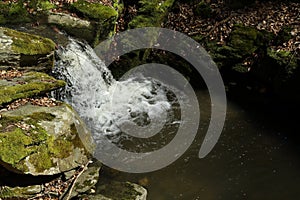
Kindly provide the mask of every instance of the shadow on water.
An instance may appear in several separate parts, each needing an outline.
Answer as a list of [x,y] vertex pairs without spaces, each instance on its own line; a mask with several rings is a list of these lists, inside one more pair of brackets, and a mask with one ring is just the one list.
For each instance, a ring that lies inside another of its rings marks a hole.
[[[102,173],[104,177],[109,177],[117,180],[137,182],[145,186],[148,190],[148,200],[183,199],[181,200],[209,199],[294,199],[299,195],[300,173],[299,142],[297,116],[299,112],[299,108],[294,104],[278,100],[274,100],[274,96],[266,97],[261,97],[248,93],[243,94],[239,90],[228,94],[228,107],[227,116],[223,132],[217,144],[209,155],[202,159],[197,158],[198,152],[208,126],[210,113],[210,102],[208,92],[198,90],[197,94],[199,101],[201,112],[201,120],[199,130],[196,138],[194,142],[184,155],[171,165],[158,171],[142,174],[132,174],[120,172],[113,173],[105,168]],[[105,182],[105,178],[101,178],[100,183]]]

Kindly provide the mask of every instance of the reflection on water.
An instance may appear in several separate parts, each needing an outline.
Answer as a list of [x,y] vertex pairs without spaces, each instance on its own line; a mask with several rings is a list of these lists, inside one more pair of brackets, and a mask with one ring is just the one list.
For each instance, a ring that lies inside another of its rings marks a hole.
[[295,199],[300,193],[299,189],[300,181],[300,165],[299,150],[295,146],[296,140],[292,140],[290,133],[297,134],[290,121],[288,115],[282,116],[282,112],[273,109],[274,113],[267,113],[262,110],[258,111],[259,115],[251,108],[244,109],[236,104],[229,101],[228,106],[227,121],[226,119],[224,130],[219,141],[211,153],[203,159],[197,158],[201,142],[206,132],[209,121],[210,109],[210,101],[207,92],[202,92],[198,91],[197,94],[199,98],[201,111],[201,121],[199,131],[196,139],[193,144],[181,158],[171,165],[158,171],[142,174],[131,174],[119,172],[114,178],[120,180],[138,182],[145,185],[149,192],[148,197],[149,200],[168,200],[179,199],[186,200],[205,199],[203,200],[216,199]]

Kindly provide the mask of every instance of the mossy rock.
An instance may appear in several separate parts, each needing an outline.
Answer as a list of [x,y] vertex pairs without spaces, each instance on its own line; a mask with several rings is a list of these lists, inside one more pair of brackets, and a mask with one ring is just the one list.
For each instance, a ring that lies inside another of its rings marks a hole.
[[233,29],[226,44],[222,46],[218,46],[212,42],[209,42],[213,45],[208,46],[211,51],[211,55],[218,65],[220,67],[226,67],[234,70],[240,72],[248,72],[247,67],[242,65],[243,61],[248,57],[251,57],[254,53],[258,53],[265,50],[270,42],[274,37],[274,35],[270,33],[264,31],[260,31],[255,28],[236,24]]
[[52,69],[54,62],[54,57],[55,43],[50,39],[35,35],[17,31],[8,28],[0,27],[0,44],[3,46],[0,50],[0,65],[2,65],[1,69],[7,68],[11,66],[15,67],[20,68],[32,67],[36,71],[49,71]]
[[98,21],[101,22],[107,20],[111,18],[117,18],[118,16],[118,12],[112,7],[108,6],[98,3],[90,3],[86,1],[82,0],[78,0],[78,1],[74,3],[71,5],[72,9],[81,14],[85,17],[89,19],[93,19]]
[[139,9],[138,10],[138,15],[131,20],[128,25],[128,27],[134,29],[132,28],[151,27],[160,27],[162,22],[163,22],[168,13],[169,9],[173,6],[175,0],[168,0],[164,1],[160,0],[140,0],[139,3],[141,5]]
[[86,163],[90,159],[93,148],[92,138],[90,133],[72,108],[66,104],[54,107],[44,107],[28,104],[18,108],[18,109],[1,113],[0,126],[0,163],[9,170],[19,173],[38,175],[52,175],[68,171]]
[[240,25],[235,25],[234,29],[230,35],[230,40],[229,38],[228,46],[229,46],[240,52],[241,57],[242,56],[249,55],[256,51],[262,44],[260,43],[262,37],[263,39],[263,35],[261,32],[254,28]]
[[7,80],[5,79],[0,80],[0,105],[3,104],[9,103],[13,101],[21,98],[25,98],[32,97],[46,93],[64,86],[65,82],[60,80],[56,80],[56,79],[44,73],[36,72],[28,72],[23,74],[23,76]]
[[44,38],[40,36],[17,31],[11,29],[5,28],[2,27],[1,30],[4,34],[5,35],[11,38],[13,42],[12,41],[11,49],[13,53],[26,55],[36,55],[47,54],[52,51],[55,50],[55,43],[51,40],[47,38]]

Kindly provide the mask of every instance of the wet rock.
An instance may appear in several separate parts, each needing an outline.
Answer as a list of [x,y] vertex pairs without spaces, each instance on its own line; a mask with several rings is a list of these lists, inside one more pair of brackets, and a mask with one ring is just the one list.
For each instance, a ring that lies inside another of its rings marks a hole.
[[84,195],[80,197],[81,199],[100,200],[121,200],[119,199],[126,200],[146,200],[147,198],[147,190],[141,186],[138,185],[133,183],[127,182],[111,182],[98,187],[99,191],[97,191],[98,195]]
[[2,27],[0,27],[0,69],[8,69],[12,67],[20,69],[30,69],[34,71],[51,71],[54,63],[54,57],[55,43],[50,39],[31,34],[25,33]]
[[1,113],[1,117],[0,122],[1,126],[0,131],[0,163],[6,168],[11,171],[19,173],[35,175],[52,175],[68,171],[87,163],[91,156],[90,152],[93,152],[93,144],[91,135],[83,123],[79,118],[76,113],[69,105],[62,103],[61,105],[53,107],[44,107],[27,104],[18,108],[18,109]]
[[23,76],[17,77],[4,79],[0,79],[0,105],[6,103],[8,103],[21,98],[26,98],[35,96],[46,93],[64,86],[65,82],[60,80],[56,80],[56,79],[46,74],[38,72],[28,72],[21,75]]

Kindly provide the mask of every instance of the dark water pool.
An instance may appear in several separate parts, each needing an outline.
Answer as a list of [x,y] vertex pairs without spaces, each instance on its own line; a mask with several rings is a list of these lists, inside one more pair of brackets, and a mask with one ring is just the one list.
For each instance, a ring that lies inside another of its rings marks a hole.
[[[299,132],[297,125],[297,116],[293,116],[295,110],[289,105],[269,105],[268,102],[260,108],[255,106],[251,107],[251,100],[246,103],[239,104],[235,101],[228,100],[228,111],[224,129],[221,137],[211,153],[203,159],[198,159],[198,152],[209,121],[210,111],[208,92],[198,91],[197,94],[199,98],[201,113],[201,122],[197,137],[193,144],[182,157],[169,166],[160,170],[154,172],[141,174],[132,174],[120,172],[114,175],[113,179],[126,181],[139,182],[145,185],[149,192],[148,197],[149,200],[167,200],[180,199],[184,200],[247,199],[298,199],[300,194],[300,159],[299,148],[300,141],[297,140]],[[102,176],[108,176],[105,169]],[[253,105],[257,104],[253,101]]]

